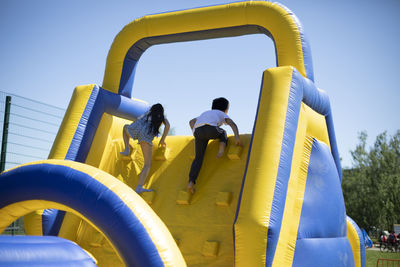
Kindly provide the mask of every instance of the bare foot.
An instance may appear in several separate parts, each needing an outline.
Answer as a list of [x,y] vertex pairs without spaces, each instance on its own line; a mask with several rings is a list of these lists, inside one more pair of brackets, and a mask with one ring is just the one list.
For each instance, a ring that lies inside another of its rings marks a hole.
[[189,182],[188,187],[187,185],[187,190],[190,194],[194,194],[195,193],[195,189],[194,184],[193,182]]
[[224,142],[220,142],[219,144],[219,148],[218,152],[216,156],[217,158],[221,158],[224,154],[225,149],[226,145]]

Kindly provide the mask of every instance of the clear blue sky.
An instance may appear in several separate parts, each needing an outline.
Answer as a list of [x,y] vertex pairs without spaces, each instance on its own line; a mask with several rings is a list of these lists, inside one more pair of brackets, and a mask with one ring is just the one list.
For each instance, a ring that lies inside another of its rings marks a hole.
[[[155,1],[123,0],[114,1],[98,0],[71,0],[65,1],[43,0],[0,0],[0,91],[8,92],[66,108],[75,86],[90,83],[102,84],[107,53],[115,36],[128,23],[137,18],[150,14],[227,3],[221,0],[159,0]],[[316,85],[328,93],[331,102],[339,151],[345,167],[351,166],[352,160],[349,151],[354,149],[358,141],[358,133],[363,130],[368,132],[370,146],[378,134],[386,130],[390,135],[400,128],[400,90],[398,81],[400,66],[399,45],[400,37],[400,0],[331,1],[293,0],[279,1],[293,11],[300,20],[311,45]],[[164,104],[169,119],[177,134],[190,135],[188,121],[210,106],[210,102],[214,97],[225,96],[231,101],[230,115],[237,123],[242,133],[251,133],[262,74],[264,70],[275,66],[275,56],[272,41],[264,35],[251,35],[239,37],[152,46],[141,57],[136,74],[133,95],[150,103],[160,102]]]

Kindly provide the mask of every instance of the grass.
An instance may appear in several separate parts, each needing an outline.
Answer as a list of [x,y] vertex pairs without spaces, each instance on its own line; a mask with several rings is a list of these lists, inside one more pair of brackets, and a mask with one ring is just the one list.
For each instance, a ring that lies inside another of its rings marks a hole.
[[[376,267],[377,263],[377,260],[381,258],[388,259],[400,259],[400,252],[394,253],[385,253],[378,251],[372,250],[368,250],[367,248],[366,253],[366,267]],[[398,265],[393,265],[396,266]]]

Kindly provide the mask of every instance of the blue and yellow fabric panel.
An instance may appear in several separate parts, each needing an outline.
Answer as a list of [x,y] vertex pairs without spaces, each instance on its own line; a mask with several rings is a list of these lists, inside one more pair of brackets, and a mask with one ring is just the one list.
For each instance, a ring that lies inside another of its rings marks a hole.
[[72,160],[80,162],[84,162],[91,146],[91,143],[95,134],[101,118],[104,113],[131,120],[135,120],[139,116],[146,112],[149,107],[146,102],[111,93],[95,85],[84,85],[76,87],[56,138],[49,156],[52,159],[63,159]]
[[362,232],[361,230],[355,222],[348,215],[347,218],[347,236],[350,242],[352,249],[354,257],[355,265],[356,267],[365,266],[366,266],[366,262],[365,245]]
[[[307,212],[307,199],[312,197],[312,193],[307,195],[307,183],[313,183],[309,171],[315,171],[312,165],[325,168],[329,167],[330,175],[325,177],[326,183],[335,185],[325,189],[330,192],[320,202],[326,204],[330,197],[338,200],[329,206],[333,214],[340,214],[342,219],[338,229],[333,230],[335,239],[329,239],[339,247],[343,242],[349,245],[343,249],[347,256],[352,256],[351,250],[346,235],[345,209],[340,187],[340,165],[334,160],[336,143],[329,130],[333,131],[333,127],[330,123],[331,113],[327,96],[292,67],[278,67],[264,72],[263,82],[252,141],[251,149],[249,153],[237,215],[234,227],[235,239],[235,263],[241,266],[245,266],[246,262],[254,266],[288,266],[304,264],[303,259],[296,257],[297,243],[301,244],[307,236],[301,231],[312,219],[311,212]],[[330,232],[322,233],[315,241],[333,237]],[[324,154],[315,152],[317,146],[325,146]],[[317,164],[312,162],[321,162],[325,164]],[[324,227],[333,227],[331,224]],[[332,258],[336,257],[330,253]],[[343,266],[348,266],[346,262]]]
[[347,236],[346,227],[346,216],[343,196],[341,192],[340,180],[328,146],[314,138],[312,146],[302,210],[299,225],[295,250],[294,261],[294,266],[354,266],[354,262],[352,250]]

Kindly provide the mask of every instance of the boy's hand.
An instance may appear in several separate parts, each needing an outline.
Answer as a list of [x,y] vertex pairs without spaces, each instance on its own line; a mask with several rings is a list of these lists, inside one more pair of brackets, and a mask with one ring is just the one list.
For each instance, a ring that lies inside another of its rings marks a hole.
[[165,141],[160,141],[158,145],[158,147],[166,147],[166,145]]

